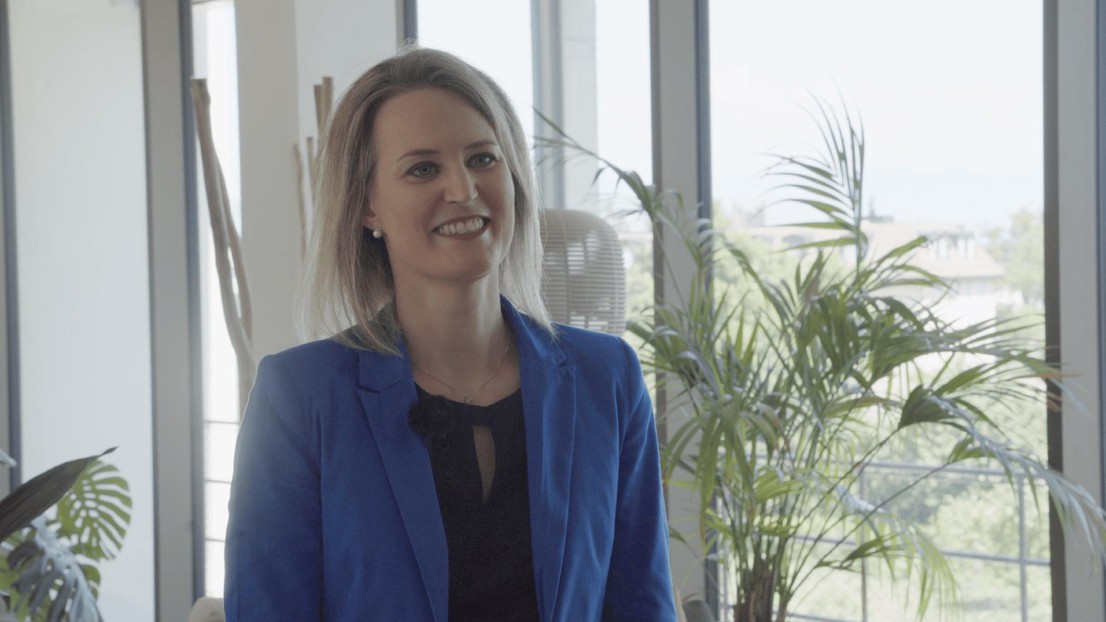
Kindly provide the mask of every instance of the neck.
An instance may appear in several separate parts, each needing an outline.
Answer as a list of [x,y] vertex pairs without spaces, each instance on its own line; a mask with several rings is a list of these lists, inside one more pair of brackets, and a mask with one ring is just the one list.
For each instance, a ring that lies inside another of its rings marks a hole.
[[501,362],[510,339],[510,332],[501,310],[498,286],[492,282],[462,286],[445,286],[438,288],[410,288],[396,287],[396,311],[410,357],[416,368],[440,383],[444,381],[462,393],[475,393]]

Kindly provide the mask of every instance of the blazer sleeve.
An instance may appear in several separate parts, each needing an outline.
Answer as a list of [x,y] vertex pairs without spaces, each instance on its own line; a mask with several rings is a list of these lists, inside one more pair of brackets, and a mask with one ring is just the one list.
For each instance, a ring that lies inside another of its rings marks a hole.
[[658,441],[652,406],[637,356],[624,341],[622,345],[627,359],[625,384],[628,388],[626,402],[629,407],[624,421],[619,462],[614,540],[603,610],[603,620],[614,622],[676,621],[669,557],[669,538],[661,480]]
[[256,383],[250,394],[237,442],[233,480],[231,487],[226,549],[225,607],[227,622],[294,620],[305,622],[319,621],[322,617],[322,561],[318,430],[302,395],[295,390],[292,376],[276,357],[267,357],[260,362]]

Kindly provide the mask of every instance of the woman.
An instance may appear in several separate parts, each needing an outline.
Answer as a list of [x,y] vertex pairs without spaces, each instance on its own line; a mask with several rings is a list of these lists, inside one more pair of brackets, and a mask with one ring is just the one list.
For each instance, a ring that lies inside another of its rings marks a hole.
[[410,48],[370,69],[347,91],[333,114],[324,144],[307,294],[314,315],[343,333],[263,359],[246,411],[238,443],[227,539],[227,620],[515,621],[675,620],[668,562],[668,540],[651,406],[636,356],[621,339],[551,324],[540,298],[540,244],[531,168],[520,124],[504,93],[489,77],[449,54]]

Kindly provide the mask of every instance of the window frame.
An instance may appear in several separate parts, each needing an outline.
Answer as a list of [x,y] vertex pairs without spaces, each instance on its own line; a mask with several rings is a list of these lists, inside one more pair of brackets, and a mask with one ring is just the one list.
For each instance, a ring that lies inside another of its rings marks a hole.
[[10,39],[6,34],[9,28],[7,0],[0,0],[0,43],[0,273],[4,280],[0,293],[0,385],[0,447],[16,460],[17,465],[9,469],[8,478],[0,478],[0,496],[6,495],[22,481],[20,408],[19,389],[20,384],[17,268],[13,146],[12,133],[13,129],[11,91]]

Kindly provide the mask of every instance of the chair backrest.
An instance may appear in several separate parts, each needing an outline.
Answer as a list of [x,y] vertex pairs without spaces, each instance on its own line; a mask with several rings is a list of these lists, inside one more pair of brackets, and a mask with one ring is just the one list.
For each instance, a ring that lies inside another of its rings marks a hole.
[[545,209],[541,211],[544,254],[543,296],[550,313],[555,322],[621,335],[625,329],[626,283],[622,247],[614,230],[607,222],[592,213],[565,209]]
[[684,601],[682,608],[688,622],[717,622],[708,604],[704,601],[700,599]]
[[225,622],[224,604],[223,599],[219,598],[203,597],[196,601],[191,611],[187,622]]

